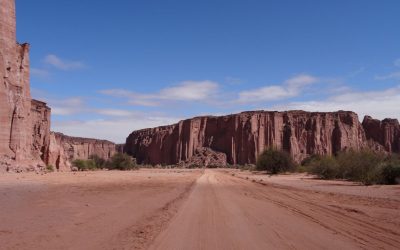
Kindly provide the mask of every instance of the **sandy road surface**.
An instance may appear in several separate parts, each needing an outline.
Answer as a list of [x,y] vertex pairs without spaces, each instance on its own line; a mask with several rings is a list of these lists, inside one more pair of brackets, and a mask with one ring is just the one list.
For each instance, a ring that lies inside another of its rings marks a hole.
[[56,173],[42,176],[32,174],[0,175],[0,249],[210,249],[400,249],[400,210],[399,187],[377,187],[371,188],[350,185],[345,189],[347,183],[341,183],[337,193],[336,183],[311,180],[300,181],[292,176],[271,178],[246,172],[226,170],[142,170],[131,172]]
[[400,244],[400,205],[398,201],[315,192],[288,187],[265,183],[257,183],[228,174],[220,171],[206,170],[204,174],[199,178],[193,191],[169,225],[157,238],[150,248],[155,249],[359,249],[400,249]]
[[197,178],[201,175],[201,171],[149,170],[142,170],[131,172],[118,172],[54,173],[42,176],[33,174],[0,175],[0,249],[89,249],[138,249],[142,248],[157,235],[174,214],[177,208],[189,193]]

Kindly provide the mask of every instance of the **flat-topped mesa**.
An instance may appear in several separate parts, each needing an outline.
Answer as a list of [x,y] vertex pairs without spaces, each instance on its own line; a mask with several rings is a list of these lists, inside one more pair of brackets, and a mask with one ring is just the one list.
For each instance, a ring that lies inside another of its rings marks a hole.
[[311,154],[330,155],[340,151],[349,149],[360,150],[366,146],[366,139],[364,131],[357,115],[353,112],[346,111],[330,112],[316,112],[294,111],[281,112],[273,111],[254,111],[218,117],[198,117],[182,121],[174,125],[142,130],[133,132],[127,139],[124,151],[136,158],[139,163],[154,164],[174,164],[185,161],[191,158],[198,148],[209,148],[217,152],[226,153],[228,164],[254,164],[259,154],[268,148],[272,147],[289,152],[298,163]]
[[116,144],[110,141],[93,139],[67,136],[61,133],[52,132],[50,136],[50,144],[46,160],[47,164],[54,166],[57,170],[62,171],[70,171],[72,161],[77,159],[81,159],[85,160],[90,158],[91,156],[95,155],[106,160],[110,159],[117,151]]

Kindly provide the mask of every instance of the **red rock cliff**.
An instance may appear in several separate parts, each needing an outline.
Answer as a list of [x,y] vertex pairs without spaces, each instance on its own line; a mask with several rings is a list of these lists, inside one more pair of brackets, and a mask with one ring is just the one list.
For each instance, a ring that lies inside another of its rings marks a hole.
[[32,107],[29,84],[29,44],[20,45],[16,43],[15,0],[1,0],[0,3],[0,127],[0,157],[9,159],[28,164],[36,164],[40,159],[40,152],[35,152],[33,144],[35,139],[32,135],[32,125],[37,123],[35,119],[41,119],[35,114],[31,116],[31,110],[37,107]]
[[347,149],[359,150],[366,146],[366,136],[356,113],[343,111],[327,113],[297,111],[279,112],[255,111],[219,117],[198,117],[182,121],[174,125],[142,130],[133,132],[126,140],[125,151],[135,157],[139,163],[154,164],[174,164],[185,161],[193,156],[197,148],[205,147],[226,154],[228,163],[235,164],[255,163],[258,155],[269,147],[273,147],[288,151],[296,161],[300,161],[309,155],[314,154],[329,155]]
[[50,136],[50,143],[48,153],[46,159],[47,164],[53,166],[57,169],[61,171],[70,171],[72,161],[76,159],[89,159],[90,156],[95,155],[107,160],[111,158],[117,151],[116,144],[105,140],[90,139],[86,138],[72,137],[64,135],[60,133],[56,133],[52,132]]
[[34,170],[44,169],[46,164],[55,166],[61,170],[70,170],[71,161],[75,159],[88,159],[90,155],[94,154],[106,159],[115,153],[115,146],[112,142],[90,139],[69,137],[56,133],[50,133],[50,121],[51,109],[43,102],[31,99],[29,76],[29,44],[18,45],[16,41],[16,31],[15,0],[0,0],[0,171],[11,169],[15,171]]
[[383,147],[387,152],[393,152],[400,153],[400,127],[398,119],[385,119],[382,121],[374,119],[369,116],[365,116],[362,124],[365,130],[367,139],[371,141],[376,145]]

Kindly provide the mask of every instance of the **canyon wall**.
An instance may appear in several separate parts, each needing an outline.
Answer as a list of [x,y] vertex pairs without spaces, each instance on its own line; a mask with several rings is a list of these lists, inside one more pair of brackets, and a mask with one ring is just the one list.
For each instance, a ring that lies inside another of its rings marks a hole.
[[52,132],[50,136],[50,141],[49,148],[46,159],[46,163],[53,166],[60,171],[67,171],[71,170],[71,165],[73,160],[80,159],[87,160],[91,155],[96,155],[106,160],[110,159],[117,151],[117,147],[114,143],[104,140],[90,139],[86,138],[72,137],[59,133]]
[[207,148],[226,154],[228,164],[255,164],[258,155],[266,149],[272,147],[289,152],[294,159],[299,162],[311,154],[331,155],[340,151],[352,149],[357,150],[369,148],[371,144],[376,146],[381,145],[380,149],[384,148],[389,152],[399,152],[399,139],[398,124],[397,120],[386,120],[379,125],[377,131],[378,135],[372,137],[370,129],[365,129],[354,112],[343,111],[322,113],[318,112],[292,111],[282,112],[256,111],[218,117],[198,117],[182,121],[173,125],[136,131],[129,135],[126,142],[125,151],[137,159],[138,163],[153,164],[175,164],[186,161],[192,157],[198,148]]
[[0,3],[0,127],[0,157],[4,160],[11,160],[28,163],[33,163],[36,159],[36,151],[32,156],[32,149],[33,141],[31,128],[35,118],[31,116],[31,100],[29,82],[29,44],[17,44],[16,37],[15,4],[14,0],[2,0]]
[[381,121],[376,119],[374,119],[369,116],[365,116],[364,120],[363,120],[362,124],[365,130],[367,139],[379,148],[383,148],[386,152],[393,152],[400,153],[400,127],[398,119],[385,119]]
[[31,99],[30,91],[29,66],[29,44],[19,45],[16,40],[16,27],[15,0],[0,0],[0,170],[23,171],[29,170],[36,171],[45,169],[47,165],[52,165],[62,171],[71,171],[71,161],[78,159],[87,159],[94,154],[108,160],[116,151],[116,146],[110,142],[91,139],[70,137],[57,133],[50,133],[50,121],[51,109],[43,102]]

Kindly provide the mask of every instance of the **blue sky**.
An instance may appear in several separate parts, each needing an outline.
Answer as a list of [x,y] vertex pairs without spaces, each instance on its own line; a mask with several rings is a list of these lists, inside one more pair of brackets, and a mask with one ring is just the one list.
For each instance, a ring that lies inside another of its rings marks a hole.
[[380,119],[387,117],[400,118],[400,0],[348,0],[325,1],[311,0],[225,0],[204,0],[200,1],[176,0],[156,0],[137,1],[133,0],[105,1],[73,0],[63,1],[45,0],[37,1],[17,0],[17,13],[18,41],[31,43],[31,84],[33,97],[47,101],[52,108],[52,129],[71,135],[109,139],[116,142],[123,142],[128,134],[133,130],[172,123],[184,118],[208,114],[213,115],[228,114],[248,110],[277,110],[300,109],[316,111],[354,110],[362,117],[367,114]]

